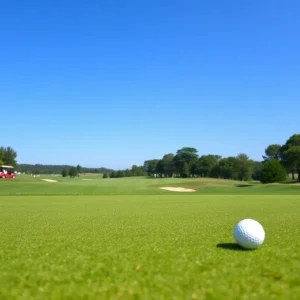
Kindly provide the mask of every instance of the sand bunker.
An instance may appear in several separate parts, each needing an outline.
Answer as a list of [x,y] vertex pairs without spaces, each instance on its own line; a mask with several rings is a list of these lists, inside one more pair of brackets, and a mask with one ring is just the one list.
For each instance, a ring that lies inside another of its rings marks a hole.
[[50,182],[57,182],[57,180],[47,179],[42,179],[43,181]]
[[163,187],[159,188],[162,189],[175,192],[195,192],[195,190],[194,189],[190,189],[181,187]]

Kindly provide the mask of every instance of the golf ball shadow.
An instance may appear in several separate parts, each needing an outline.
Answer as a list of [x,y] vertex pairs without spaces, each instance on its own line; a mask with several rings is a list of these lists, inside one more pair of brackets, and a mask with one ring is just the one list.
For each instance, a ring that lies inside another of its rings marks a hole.
[[255,249],[248,249],[242,248],[239,244],[235,243],[219,243],[215,246],[218,248],[221,248],[226,250],[239,251],[250,251]]

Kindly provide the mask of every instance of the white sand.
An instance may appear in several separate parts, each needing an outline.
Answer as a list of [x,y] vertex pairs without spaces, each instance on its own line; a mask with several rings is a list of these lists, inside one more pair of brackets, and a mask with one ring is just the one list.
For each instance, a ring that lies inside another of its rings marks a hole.
[[43,181],[50,182],[57,182],[57,180],[47,179],[42,179]]
[[195,190],[194,189],[190,189],[181,187],[163,187],[159,188],[162,189],[175,192],[195,192]]

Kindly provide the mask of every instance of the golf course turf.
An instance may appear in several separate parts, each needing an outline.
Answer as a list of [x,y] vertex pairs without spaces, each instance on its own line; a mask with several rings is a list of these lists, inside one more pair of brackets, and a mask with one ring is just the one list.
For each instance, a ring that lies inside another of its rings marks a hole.
[[[296,184],[263,185],[256,183],[245,183],[222,180],[198,179],[154,179],[142,178],[104,179],[92,176],[71,179],[49,177],[34,178],[20,175],[16,180],[0,181],[0,299],[300,299],[300,186]],[[237,246],[233,238],[233,229],[236,223],[245,218],[251,218],[260,222],[265,229],[266,237],[264,244],[256,250],[243,250]],[[196,192],[186,193],[172,192],[159,189],[160,185],[194,188]],[[42,178],[54,179],[59,182],[44,182]]]

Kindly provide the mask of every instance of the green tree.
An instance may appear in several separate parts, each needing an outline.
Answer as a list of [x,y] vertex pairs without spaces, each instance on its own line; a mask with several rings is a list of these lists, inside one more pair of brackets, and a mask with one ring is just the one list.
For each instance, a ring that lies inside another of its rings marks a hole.
[[222,158],[220,157],[222,156],[209,154],[210,155],[204,155],[199,158],[198,168],[200,176],[203,177],[209,177],[211,176],[211,172],[216,165],[217,167],[219,160]]
[[106,171],[103,175],[104,180],[105,178],[109,178],[109,176],[107,172]]
[[152,176],[157,173],[156,172],[157,165],[159,161],[159,159],[151,159],[153,160],[148,160],[144,162],[144,168],[148,175],[148,176]]
[[182,166],[182,169],[180,169],[180,173],[182,178],[186,178],[190,176],[190,168],[188,163],[186,162],[184,162]]
[[283,161],[282,161],[285,167],[289,170],[295,170],[298,174],[298,180],[300,183],[300,134],[293,134],[295,135],[291,136],[281,148],[282,158],[283,156]]
[[282,156],[281,152],[281,148],[282,146],[278,144],[270,144],[265,150],[265,156],[263,156],[264,161],[265,160],[274,159],[281,160],[281,156]]
[[277,159],[273,158],[272,158],[267,161],[263,163],[263,165],[262,169],[260,173],[260,181],[264,184],[269,183],[280,182],[286,180],[287,175],[285,169]]
[[123,170],[118,170],[116,176],[118,178],[126,177],[125,176],[125,174]]
[[66,169],[63,169],[61,172],[62,177],[67,177],[68,173],[67,173]]
[[77,172],[78,174],[82,172],[82,167],[79,165],[76,166]]
[[129,177],[133,176],[132,171],[128,169],[127,169],[123,172],[125,173],[125,177]]
[[2,147],[0,147],[0,165],[3,165],[4,163],[4,148]]
[[236,157],[226,157],[228,158],[223,158],[218,162],[220,178],[227,179],[236,179],[236,173],[235,166],[237,165],[237,161]]
[[125,177],[130,176],[145,176],[146,174],[146,173],[143,166],[132,165],[131,170],[124,170],[124,175]]
[[193,177],[201,175],[200,174],[200,166],[199,168],[200,163],[199,160],[196,160],[192,162],[190,166],[190,173]]
[[253,165],[253,172],[252,176],[253,180],[257,180],[259,181],[260,179],[261,171],[263,167],[263,163],[258,161],[255,161]]
[[210,172],[210,177],[215,178],[220,178],[221,176],[221,169],[219,165],[219,163],[213,167]]
[[174,165],[174,154],[170,153],[164,155],[162,159],[163,165],[163,173],[165,177],[172,177],[174,172],[175,172]]
[[15,167],[17,166],[17,160],[16,162],[17,153],[12,147],[8,146],[9,147],[1,147],[1,153],[2,159],[0,156],[0,160],[2,160],[3,164],[8,165]]
[[164,162],[162,159],[158,161],[156,168],[156,173],[160,176],[158,177],[163,177],[164,173]]
[[237,179],[241,181],[246,181],[250,179],[252,174],[254,162],[252,160],[251,161],[247,155],[242,153],[242,154],[237,155],[235,164],[234,169],[235,170]]
[[71,177],[76,177],[78,175],[77,168],[75,167],[71,167],[69,170],[68,175]]
[[197,152],[198,152],[195,148],[189,147],[183,147],[177,151],[173,161],[174,161],[174,164],[176,172],[181,176],[179,177],[186,177],[187,173],[189,176],[193,165],[198,162],[198,156]]

